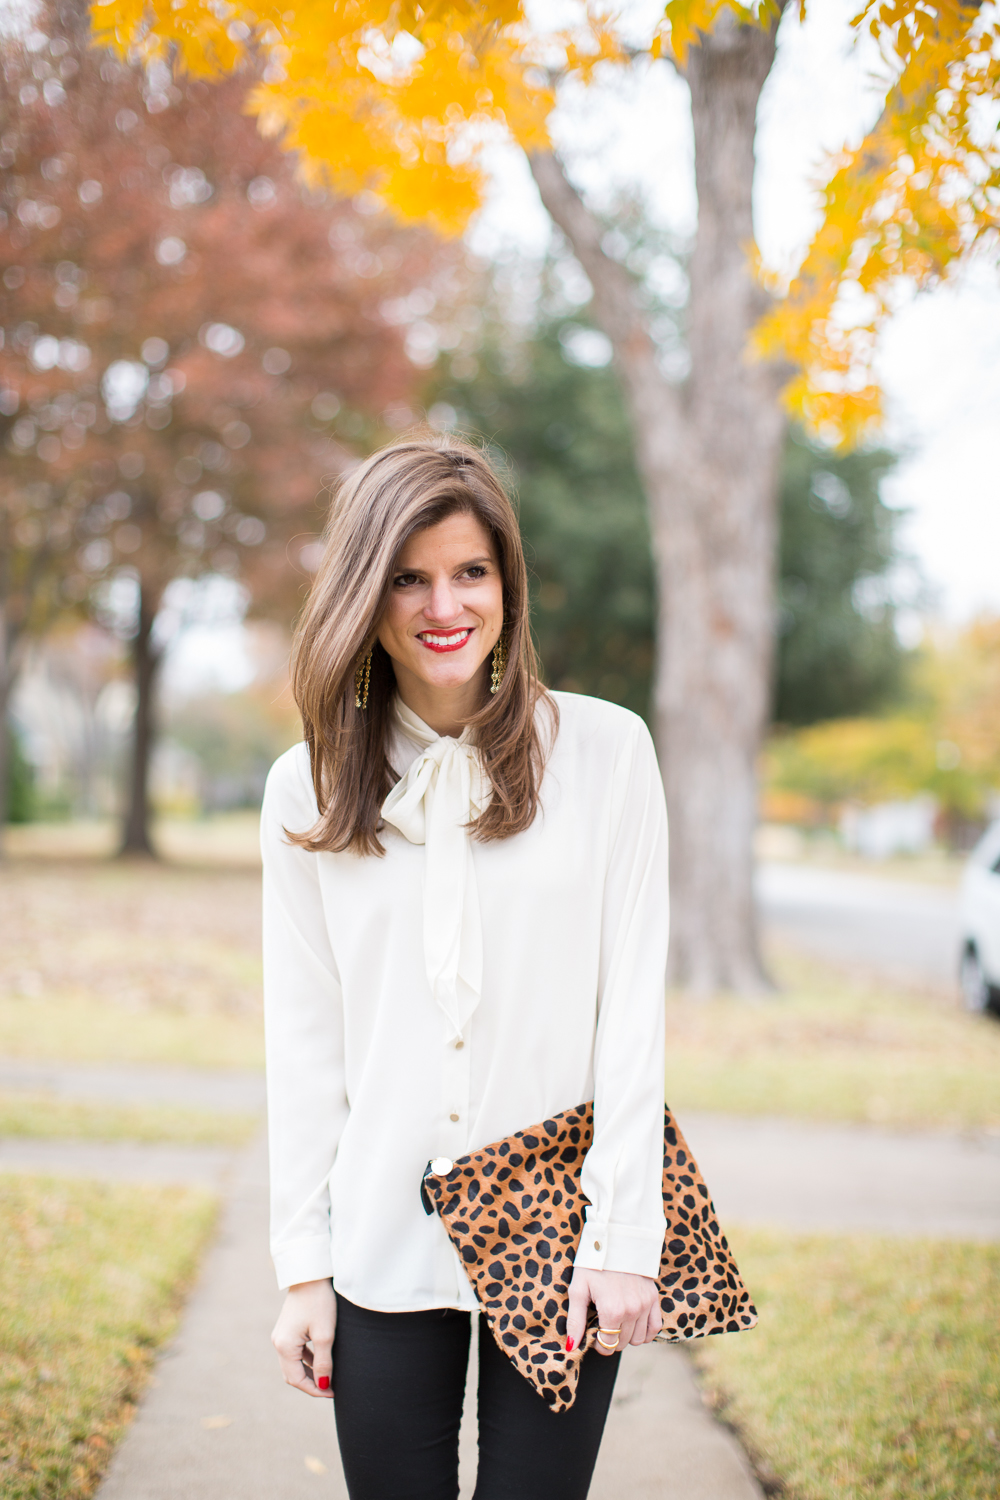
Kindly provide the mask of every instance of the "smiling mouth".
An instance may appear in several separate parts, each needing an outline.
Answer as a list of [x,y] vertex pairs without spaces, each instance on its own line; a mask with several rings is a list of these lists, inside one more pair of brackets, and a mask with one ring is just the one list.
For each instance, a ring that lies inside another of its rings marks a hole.
[[416,638],[428,649],[439,653],[457,650],[464,646],[472,633],[472,627],[463,627],[457,630],[445,631],[430,631],[419,633]]

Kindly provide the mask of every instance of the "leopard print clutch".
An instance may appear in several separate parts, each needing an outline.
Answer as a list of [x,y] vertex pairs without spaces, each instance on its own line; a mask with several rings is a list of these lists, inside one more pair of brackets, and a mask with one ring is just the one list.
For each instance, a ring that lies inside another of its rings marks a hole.
[[[592,1344],[597,1330],[593,1317],[581,1346],[570,1355],[565,1352],[569,1283],[588,1201],[580,1188],[580,1171],[593,1134],[593,1106],[589,1103],[564,1112],[455,1161],[438,1157],[428,1164],[420,1188],[425,1212],[438,1211],[458,1252],[496,1342],[554,1411],[565,1410],[574,1403],[582,1353]],[[663,1319],[659,1340],[674,1342],[751,1328],[758,1317],[718,1223],[709,1192],[669,1109],[665,1110],[663,1194],[667,1226],[658,1282]]]

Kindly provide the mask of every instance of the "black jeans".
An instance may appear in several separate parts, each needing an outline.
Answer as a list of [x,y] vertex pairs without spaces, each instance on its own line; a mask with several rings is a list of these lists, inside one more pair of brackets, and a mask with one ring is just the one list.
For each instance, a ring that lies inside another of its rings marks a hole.
[[[456,1500],[458,1493],[458,1440],[470,1342],[470,1314],[449,1310],[392,1314],[361,1309],[338,1294],[333,1380],[338,1438],[350,1500]],[[485,1319],[479,1317],[479,1461],[475,1500],[586,1500],[621,1357],[585,1354],[576,1400],[568,1411],[554,1414],[495,1344]]]

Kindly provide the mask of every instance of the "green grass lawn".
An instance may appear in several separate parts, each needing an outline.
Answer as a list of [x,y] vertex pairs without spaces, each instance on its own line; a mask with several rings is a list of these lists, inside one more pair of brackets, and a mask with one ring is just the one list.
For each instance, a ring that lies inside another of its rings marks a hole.
[[[202,865],[260,867],[259,814],[250,809],[197,817],[154,816],[152,830],[153,845],[164,858],[176,863]],[[16,858],[64,859],[68,857],[113,860],[122,837],[119,820],[104,818],[8,825],[4,837],[6,851]]]
[[154,1008],[130,1011],[95,996],[45,999],[0,997],[0,1056],[39,1061],[126,1063],[153,1063],[211,1067],[255,1068],[263,1066],[263,1029],[260,1015],[191,1014]]
[[1000,1490],[1000,1366],[997,1337],[1000,1320],[1000,1246],[866,1236],[807,1236],[740,1230],[731,1236],[736,1257],[761,1314],[757,1328],[743,1335],[705,1339],[694,1354],[713,1407],[735,1426],[756,1461],[768,1492],[792,1500],[995,1500]]
[[0,1137],[62,1138],[111,1141],[162,1142],[185,1145],[239,1146],[246,1143],[259,1123],[256,1115],[165,1105],[120,1105],[43,1095],[0,1093]]
[[784,988],[775,995],[753,1003],[725,996],[703,1003],[671,996],[667,1014],[667,1099],[683,1118],[684,1109],[716,1110],[737,1114],[772,1114],[921,1128],[1000,1128],[1000,1025],[993,1018],[970,1015],[941,997],[902,992],[837,973],[815,961],[784,953],[773,964]]
[[146,1383],[154,1353],[174,1327],[179,1306],[213,1222],[215,1209],[211,1196],[188,1189],[0,1176],[0,1491],[6,1500],[81,1500],[93,1494],[116,1442]]

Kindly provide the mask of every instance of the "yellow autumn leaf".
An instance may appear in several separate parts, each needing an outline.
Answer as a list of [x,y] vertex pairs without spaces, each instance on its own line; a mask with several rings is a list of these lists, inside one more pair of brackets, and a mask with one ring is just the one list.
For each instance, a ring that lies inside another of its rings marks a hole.
[[[127,56],[169,59],[176,69],[206,78],[232,71],[254,54],[264,63],[263,80],[250,85],[246,108],[297,157],[304,180],[347,194],[373,189],[402,221],[428,224],[443,234],[459,234],[483,199],[483,142],[504,133],[529,151],[545,149],[554,91],[544,69],[560,53],[563,71],[588,84],[598,66],[626,65],[629,56],[614,13],[591,2],[577,28],[541,43],[532,34],[520,0],[301,0],[232,7],[211,0],[96,0],[91,9],[95,43]],[[823,192],[824,216],[796,279],[757,328],[752,343],[756,356],[790,362],[797,372],[784,393],[787,406],[810,425],[842,443],[856,442],[880,415],[872,368],[877,342],[903,279],[919,289],[945,278],[954,264],[1000,227],[1000,146],[982,126],[1000,96],[1000,24],[996,11],[948,0],[863,0],[852,26],[875,36],[894,76],[882,115],[861,146],[831,159]],[[650,57],[670,54],[682,70],[690,49],[727,12],[743,24],[769,25],[777,18],[776,0],[668,0],[648,43]]]

